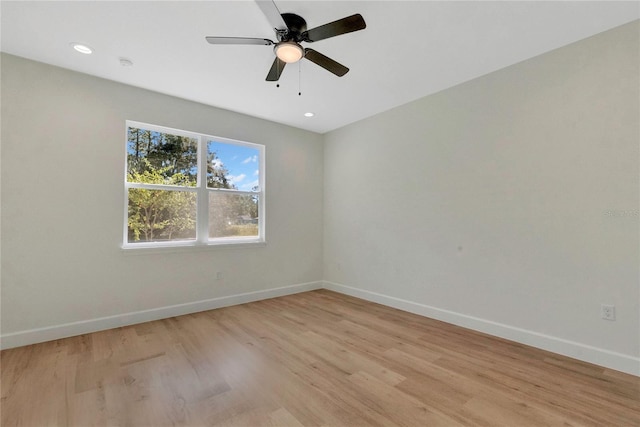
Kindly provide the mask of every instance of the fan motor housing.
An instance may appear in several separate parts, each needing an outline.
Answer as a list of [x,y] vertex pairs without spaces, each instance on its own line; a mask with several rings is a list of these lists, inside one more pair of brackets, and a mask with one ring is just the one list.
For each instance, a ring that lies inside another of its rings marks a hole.
[[298,42],[303,41],[302,37],[302,33],[307,30],[307,24],[304,18],[296,14],[290,13],[282,13],[281,15],[287,26],[289,30],[286,35],[281,41],[294,41]]

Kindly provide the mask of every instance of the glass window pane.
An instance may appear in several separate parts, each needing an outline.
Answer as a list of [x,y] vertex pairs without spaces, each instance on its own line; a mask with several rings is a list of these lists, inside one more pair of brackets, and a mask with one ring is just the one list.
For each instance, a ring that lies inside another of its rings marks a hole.
[[244,191],[259,191],[259,180],[260,150],[253,147],[210,140],[207,143],[207,188],[217,188],[236,189]]
[[231,194],[220,191],[211,191],[209,194],[209,238],[259,236],[258,222],[259,218],[258,205],[258,195],[249,195]]
[[194,187],[197,183],[197,157],[198,139],[132,127],[128,127],[127,154],[127,182],[187,186]]
[[196,240],[196,193],[188,191],[151,190],[145,189],[128,189],[128,243],[186,240]]

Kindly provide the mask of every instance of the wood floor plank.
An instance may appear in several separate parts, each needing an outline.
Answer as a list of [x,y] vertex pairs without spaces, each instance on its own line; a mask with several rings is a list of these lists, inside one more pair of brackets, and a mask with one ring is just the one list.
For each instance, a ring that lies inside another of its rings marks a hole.
[[421,425],[428,426],[449,426],[454,427],[463,425],[454,420],[454,419],[443,414],[433,406],[426,403],[401,391],[400,389],[390,386],[365,372],[361,371],[349,376],[349,380],[358,386],[360,393],[373,401],[375,405],[370,408],[382,414],[387,414],[392,420],[400,425],[417,426]]
[[297,426],[566,426],[640,426],[640,378],[326,290],[320,290],[151,322],[1,351],[0,422],[1,426]]

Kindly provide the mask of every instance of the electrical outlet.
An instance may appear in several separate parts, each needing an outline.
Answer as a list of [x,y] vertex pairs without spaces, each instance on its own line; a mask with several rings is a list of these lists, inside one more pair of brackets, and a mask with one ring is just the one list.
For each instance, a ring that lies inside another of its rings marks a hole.
[[615,306],[613,305],[608,305],[602,304],[601,307],[601,315],[602,319],[613,321],[615,321],[616,316],[615,315]]
[[218,271],[217,273],[216,271],[216,280],[221,280],[225,277],[224,276],[223,272]]

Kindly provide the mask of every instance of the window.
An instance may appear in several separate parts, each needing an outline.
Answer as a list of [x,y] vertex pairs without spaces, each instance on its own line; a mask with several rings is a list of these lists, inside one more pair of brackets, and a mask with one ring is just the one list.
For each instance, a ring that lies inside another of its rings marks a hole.
[[264,146],[260,145],[129,121],[127,121],[125,187],[125,208],[124,247],[188,246],[256,242],[264,242]]

